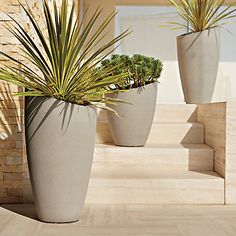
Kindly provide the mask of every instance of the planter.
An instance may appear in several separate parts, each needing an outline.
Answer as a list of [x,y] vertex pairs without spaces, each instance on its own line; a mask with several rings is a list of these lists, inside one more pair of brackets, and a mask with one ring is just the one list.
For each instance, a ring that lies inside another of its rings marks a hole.
[[218,67],[219,57],[219,51],[220,29],[219,27],[212,29],[190,34],[184,35],[177,37],[177,43],[178,59],[180,75],[185,99],[186,103],[191,103],[195,104],[202,103],[211,103],[213,95],[216,81]]
[[57,100],[52,98],[40,97],[26,99],[26,131],[27,153],[31,182],[37,213],[40,220],[47,222],[53,222],[58,223],[67,222],[71,222],[79,220],[87,190],[90,174],[95,142],[96,118],[96,110],[89,107],[76,105]]
[[132,89],[126,92],[120,92],[112,95],[116,97],[116,98],[127,102],[132,104],[119,104],[113,107],[117,111],[121,117],[119,117],[112,113],[108,112],[108,119],[111,132],[113,139],[115,144],[121,146],[144,146],[149,135],[152,124],[155,111],[156,104],[157,90],[157,82],[150,84],[143,87]]

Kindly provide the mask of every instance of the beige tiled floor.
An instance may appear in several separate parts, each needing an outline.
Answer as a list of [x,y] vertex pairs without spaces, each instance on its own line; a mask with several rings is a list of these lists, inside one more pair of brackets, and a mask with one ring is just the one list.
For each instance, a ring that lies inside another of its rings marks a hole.
[[236,236],[236,206],[175,206],[145,205],[146,206],[130,205],[127,206],[123,205],[118,206],[92,205],[86,206],[83,213],[83,216],[79,222],[68,224],[48,224],[40,222],[36,219],[35,209],[33,205],[2,205],[0,209],[0,235],[3,236],[91,236],[141,236],[227,236]]

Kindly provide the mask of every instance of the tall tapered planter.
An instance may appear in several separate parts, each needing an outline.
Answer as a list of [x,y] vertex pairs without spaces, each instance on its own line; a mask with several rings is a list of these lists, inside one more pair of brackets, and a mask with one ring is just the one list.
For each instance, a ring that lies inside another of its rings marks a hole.
[[46,222],[71,222],[79,220],[83,206],[87,190],[90,174],[95,142],[96,120],[96,110],[92,108],[73,104],[57,100],[53,98],[39,97],[26,99],[26,130],[27,154],[31,181],[36,208],[39,219]]
[[126,92],[119,92],[113,95],[116,99],[122,100],[130,104],[121,103],[113,107],[117,111],[120,116],[118,116],[112,113],[107,113],[110,128],[114,143],[120,146],[144,146],[149,135],[152,124],[155,111],[157,94],[157,83],[155,82],[139,88],[130,89],[130,90]]
[[212,101],[216,80],[218,68],[219,58],[220,31],[220,27],[216,27],[205,31],[188,34],[177,37],[177,44],[178,58],[179,68],[182,86],[186,103],[191,103],[195,104],[202,103],[209,103]]

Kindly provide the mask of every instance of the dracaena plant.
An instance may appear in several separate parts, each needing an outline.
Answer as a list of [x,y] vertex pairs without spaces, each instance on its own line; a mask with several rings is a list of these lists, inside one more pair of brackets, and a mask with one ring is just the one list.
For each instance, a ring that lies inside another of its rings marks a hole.
[[68,102],[81,105],[88,105],[108,109],[107,104],[116,102],[115,100],[106,97],[103,93],[109,93],[108,86],[121,80],[127,74],[113,75],[110,73],[116,68],[110,67],[100,73],[94,72],[94,68],[109,54],[114,50],[110,48],[129,33],[126,31],[105,44],[98,46],[104,38],[106,34],[106,28],[113,19],[117,12],[113,12],[94,29],[94,25],[100,20],[101,9],[97,9],[86,25],[84,18],[80,22],[75,9],[75,2],[70,9],[68,6],[68,0],[63,0],[60,6],[53,2],[53,9],[50,9],[47,0],[43,0],[43,17],[45,28],[40,26],[34,16],[30,7],[20,4],[30,21],[32,27],[36,35],[36,40],[21,26],[21,22],[17,21],[9,15],[12,21],[6,28],[18,39],[21,44],[22,55],[24,62],[15,59],[9,55],[2,52],[0,53],[12,62],[10,66],[6,66],[0,69],[0,80],[6,81],[25,88],[24,92],[15,94],[21,96],[44,96],[51,97]]
[[188,30],[188,32],[200,32],[212,28],[225,24],[231,18],[236,17],[236,10],[234,7],[236,2],[227,5],[226,0],[169,0],[172,5],[177,9],[179,15],[183,20],[187,22],[187,25],[180,22],[171,22],[169,23],[179,26],[176,28],[184,28]]
[[161,74],[163,67],[162,62],[158,59],[153,58],[138,54],[134,54],[133,56],[113,54],[110,59],[106,59],[102,61],[100,67],[97,68],[98,73],[102,73],[111,67],[116,69],[110,72],[110,76],[119,76],[119,74],[123,74],[128,72],[127,76],[113,85],[113,88],[117,89],[124,90],[132,88],[137,88],[157,81]]

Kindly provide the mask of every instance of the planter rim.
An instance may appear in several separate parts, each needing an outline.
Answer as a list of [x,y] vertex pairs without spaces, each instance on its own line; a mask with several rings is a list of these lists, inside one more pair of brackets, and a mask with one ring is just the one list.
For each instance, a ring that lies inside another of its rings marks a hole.
[[190,36],[203,33],[211,30],[218,30],[222,27],[220,26],[215,26],[217,27],[212,27],[202,31],[195,32],[187,33],[177,36],[177,38],[181,38]]
[[47,98],[49,100],[53,100],[61,102],[68,104],[75,105],[79,106],[84,107],[95,109],[96,109],[95,107],[88,105],[83,105],[79,104],[66,101],[58,99],[54,97],[48,96],[24,96],[27,98],[33,98],[31,99],[36,98],[45,98],[45,99]]
[[[133,91],[141,88],[150,86],[154,84],[158,84],[158,82],[156,81],[151,83],[150,83],[143,86],[138,87],[136,88],[126,89],[122,90],[122,94],[124,91],[125,93],[129,91]],[[119,90],[114,90],[114,93],[118,93],[121,91]]]

